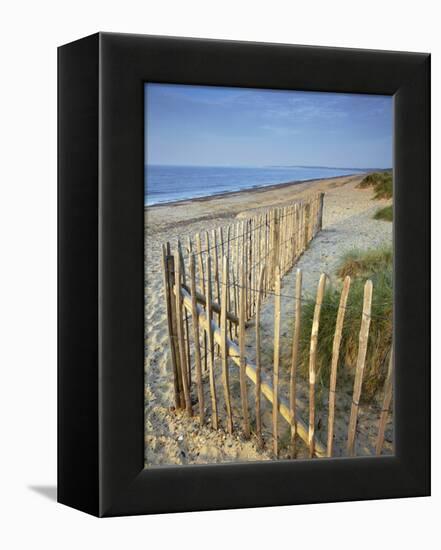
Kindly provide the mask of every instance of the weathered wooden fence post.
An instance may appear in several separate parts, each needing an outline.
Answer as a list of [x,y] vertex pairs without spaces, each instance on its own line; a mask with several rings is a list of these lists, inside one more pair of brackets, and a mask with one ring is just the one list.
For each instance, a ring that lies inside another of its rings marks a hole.
[[[239,275],[240,255],[239,250],[241,230],[240,229],[240,223],[238,222],[236,223],[235,242],[235,255],[233,267],[232,280],[233,287],[234,291],[235,301],[235,313],[238,318],[239,315],[239,296],[238,287]],[[238,337],[238,327],[236,323],[235,328],[235,336]]]
[[[198,264],[199,278],[201,291],[205,296],[206,290],[206,286],[204,269],[203,254],[201,236],[198,232],[196,235],[196,244],[198,260]],[[207,337],[205,331],[203,332],[204,352],[204,372],[207,368]]]
[[174,333],[174,321],[172,315],[172,311],[171,300],[173,300],[173,294],[171,286],[170,288],[169,258],[166,252],[166,246],[162,244],[163,281],[166,306],[166,311],[168,327],[169,343],[173,376],[174,401],[176,410],[177,409],[181,408],[182,404],[181,405],[180,395],[178,373],[175,340],[176,336]]
[[312,325],[310,346],[309,369],[309,434],[308,438],[309,448],[309,454],[312,459],[314,452],[315,415],[315,393],[316,371],[317,348],[320,317],[321,309],[325,287],[326,275],[322,274],[319,281]]
[[257,300],[256,305],[256,317],[255,321],[256,335],[256,380],[255,397],[256,419],[256,434],[259,446],[262,447],[263,443],[261,423],[261,349],[260,326],[261,304],[264,290],[263,286],[264,284],[265,266],[263,265],[260,271]]
[[372,289],[372,281],[368,280],[365,284],[364,291],[364,295],[362,319],[359,337],[359,344],[352,402],[348,433],[347,452],[349,456],[354,456],[354,449],[359,403],[361,392],[365,363],[371,317]]
[[192,323],[193,331],[194,349],[195,365],[199,410],[200,424],[203,425],[204,421],[204,395],[202,381],[202,373],[199,334],[199,323],[197,307],[195,270],[195,259],[194,254],[191,254],[190,259],[190,282]]
[[275,212],[274,225],[274,240],[273,273],[273,279],[272,283],[274,288],[274,281],[277,277],[276,273],[277,267],[279,270],[279,277],[280,275],[280,210],[276,208]]
[[240,388],[243,422],[243,429],[245,437],[249,439],[250,433],[248,407],[248,399],[245,367],[245,332],[246,304],[245,272],[245,266],[242,265],[241,275],[240,292],[239,330],[240,365]]
[[296,280],[295,303],[295,315],[293,335],[291,359],[290,384],[290,402],[291,424],[291,456],[295,459],[296,451],[296,437],[297,431],[296,408],[296,387],[297,367],[301,322],[301,306],[302,284],[302,271],[297,268]]
[[302,201],[301,208],[301,222],[300,226],[301,240],[301,252],[303,255],[303,253],[306,249],[307,234],[306,227],[306,204]]
[[[214,281],[216,293],[216,299],[214,300],[220,307],[221,300],[220,285],[219,268],[218,253],[218,249],[216,229],[212,229],[212,239],[214,254],[214,262],[213,266],[214,272]],[[220,311],[217,315],[218,324],[220,327]],[[218,356],[220,353],[220,349],[221,348],[217,347]]]
[[393,349],[391,348],[388,370],[384,386],[384,395],[382,408],[380,416],[377,440],[376,445],[376,455],[380,456],[383,446],[384,440],[384,436],[390,405],[392,397],[393,381]]
[[280,332],[281,310],[281,298],[280,294],[281,290],[281,279],[279,266],[276,266],[275,271],[275,290],[274,333],[274,357],[273,390],[273,448],[274,454],[277,458],[279,452],[278,445],[278,420],[279,398],[278,392],[279,388],[279,377],[280,355]]
[[227,304],[228,282],[228,259],[225,255],[223,258],[222,283],[221,314],[221,345],[222,367],[222,376],[224,389],[224,393],[227,417],[227,428],[230,435],[233,431],[233,424],[229,381],[228,352],[227,341]]
[[183,410],[185,407],[185,402],[183,386],[182,371],[179,348],[178,335],[178,320],[176,308],[175,287],[175,260],[173,255],[171,253],[170,244],[168,241],[166,244],[169,284],[171,300],[171,315],[173,331],[173,341],[175,349],[176,363],[177,367],[179,391],[181,407]]
[[319,196],[318,216],[318,221],[317,219],[318,225],[318,231],[321,231],[323,227],[323,215],[324,203],[324,199],[325,193],[321,192]]
[[218,416],[217,399],[214,366],[214,340],[212,324],[212,295],[211,272],[211,258],[209,254],[207,258],[206,272],[207,274],[206,297],[207,334],[208,336],[208,364],[210,388],[212,411],[212,424],[214,429],[217,429],[218,425]]
[[186,409],[189,415],[192,416],[192,408],[190,392],[190,388],[188,382],[188,368],[186,362],[186,351],[184,339],[183,310],[181,291],[181,267],[180,263],[179,252],[176,252],[175,259],[175,269],[176,273],[175,280],[175,294],[176,302],[177,324],[177,331],[181,371]]
[[[190,347],[190,337],[188,315],[187,311],[184,307],[185,332],[185,342],[187,358],[188,374],[188,380],[189,388],[191,388],[191,382],[192,384],[191,375],[191,370]],[[186,277],[184,257],[182,248],[180,240],[178,238],[177,245],[180,262],[180,267],[182,279],[183,284],[186,285]]]
[[327,456],[332,458],[333,448],[333,444],[334,422],[335,412],[336,390],[337,372],[342,334],[343,325],[345,316],[347,302],[351,281],[350,277],[346,275],[344,282],[340,300],[333,343],[329,391],[328,431],[327,448]]

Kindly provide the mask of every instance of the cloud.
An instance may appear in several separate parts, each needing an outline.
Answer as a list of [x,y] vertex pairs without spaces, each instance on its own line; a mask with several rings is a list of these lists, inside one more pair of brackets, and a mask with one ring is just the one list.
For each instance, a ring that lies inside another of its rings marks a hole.
[[385,109],[384,97],[364,95],[343,94],[320,92],[311,92],[280,90],[271,90],[207,86],[149,84],[153,93],[157,92],[179,103],[185,102],[197,105],[229,110],[233,114],[240,113],[263,119],[281,120],[306,122],[316,120],[328,121],[347,118],[351,116],[381,116]]
[[318,98],[315,93],[313,97],[309,98],[304,96],[300,97],[292,97],[287,101],[282,104],[274,104],[264,112],[264,116],[267,118],[288,119],[306,121],[314,119],[329,120],[346,118],[348,114],[347,106],[340,102],[330,99],[322,97]]

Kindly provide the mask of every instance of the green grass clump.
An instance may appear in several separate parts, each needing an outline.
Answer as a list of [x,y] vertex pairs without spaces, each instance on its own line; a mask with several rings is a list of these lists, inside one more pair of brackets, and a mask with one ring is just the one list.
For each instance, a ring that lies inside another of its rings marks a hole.
[[393,209],[392,205],[391,205],[378,210],[377,211],[373,217],[374,219],[392,222],[393,220]]
[[374,199],[387,199],[392,198],[393,194],[393,188],[392,171],[385,171],[383,172],[374,172],[367,175],[357,186],[357,187],[361,189],[365,188],[372,187],[374,191]]
[[393,255],[391,246],[365,251],[361,251],[357,249],[353,249],[345,254],[337,270],[337,275],[342,279],[347,276],[362,278],[366,279],[380,272],[384,271],[391,270],[392,266]]
[[[390,250],[382,249],[364,253],[352,252],[345,257],[339,270],[340,277],[350,273],[352,281],[348,299],[342,335],[338,376],[338,387],[345,378],[352,380],[356,364],[361,323],[365,279],[370,278],[373,284],[372,314],[363,384],[362,401],[370,401],[383,386],[392,339],[392,303],[393,293],[392,254]],[[341,288],[328,288],[325,293],[320,319],[317,354],[317,379],[318,399],[320,399],[320,392],[328,389],[336,319],[341,293]],[[302,322],[300,342],[300,371],[307,380],[309,368],[309,349],[313,315],[316,301],[312,299],[305,302],[302,308]]]

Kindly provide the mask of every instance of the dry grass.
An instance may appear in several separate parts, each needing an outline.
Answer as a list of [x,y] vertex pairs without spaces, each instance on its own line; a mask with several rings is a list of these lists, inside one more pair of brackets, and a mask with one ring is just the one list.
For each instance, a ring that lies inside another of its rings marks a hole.
[[393,221],[393,206],[391,205],[378,210],[377,211],[373,217],[374,219],[379,220],[391,222]]
[[[364,284],[368,277],[373,283],[372,315],[362,395],[363,401],[370,401],[383,386],[387,368],[387,362],[392,341],[392,286],[393,282],[392,271],[392,252],[389,248],[362,253],[354,251],[345,256],[339,270],[340,277],[351,275],[352,282],[347,304],[340,351],[339,385],[346,379],[352,380],[357,358],[359,332],[361,324]],[[329,288],[325,294],[320,318],[317,361],[318,388],[326,389],[329,385],[330,369],[337,311],[339,305],[341,288]],[[309,346],[314,308],[315,304],[312,298],[303,305],[301,342],[300,371],[307,379],[309,359]]]
[[386,247],[382,248],[370,250],[364,252],[357,249],[352,250],[345,254],[339,267],[337,270],[337,275],[342,279],[348,275],[352,277],[362,277],[365,279],[370,277],[382,271],[392,268],[392,263],[393,255],[391,247]]
[[366,176],[357,186],[357,187],[361,189],[365,188],[372,187],[374,191],[374,199],[387,199],[392,198],[393,194],[393,186],[392,171],[385,171],[383,172],[374,172]]

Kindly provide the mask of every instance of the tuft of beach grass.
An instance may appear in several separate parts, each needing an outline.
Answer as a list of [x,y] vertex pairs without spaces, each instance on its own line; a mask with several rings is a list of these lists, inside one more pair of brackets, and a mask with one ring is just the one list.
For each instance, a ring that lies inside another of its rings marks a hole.
[[378,210],[377,211],[373,217],[374,219],[379,220],[391,222],[393,221],[393,207],[394,206],[390,205]]
[[[337,273],[340,278],[350,275],[352,279],[345,315],[340,352],[339,380],[352,378],[357,359],[363,302],[364,284],[369,277],[373,283],[373,294],[370,331],[362,398],[366,402],[371,401],[383,385],[387,370],[387,363],[392,342],[393,283],[392,262],[392,248],[382,248],[365,251],[352,250],[343,257]],[[327,289],[324,298],[320,319],[317,358],[317,382],[323,388],[328,388],[336,319],[340,300],[341,288],[336,287]],[[299,370],[304,377],[308,377],[309,345],[315,302],[314,298],[305,302],[302,307],[302,322],[300,358]]]
[[386,171],[382,172],[374,172],[367,175],[356,187],[361,189],[365,188],[372,187],[374,191],[374,199],[388,199],[392,198],[393,194],[393,184],[392,171]]

